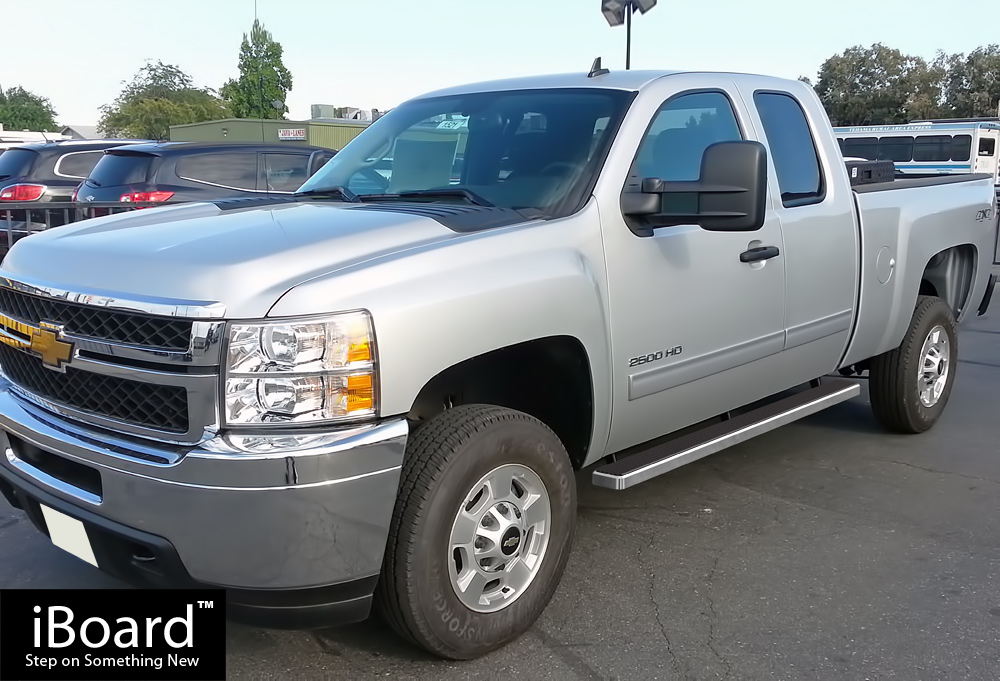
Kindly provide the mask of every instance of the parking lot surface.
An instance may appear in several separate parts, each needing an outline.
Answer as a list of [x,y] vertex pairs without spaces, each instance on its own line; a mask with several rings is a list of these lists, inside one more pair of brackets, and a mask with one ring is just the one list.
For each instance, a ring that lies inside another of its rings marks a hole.
[[[876,425],[864,396],[624,492],[602,490],[589,485],[589,471],[579,475],[580,509],[576,545],[560,589],[536,626],[518,642],[469,664],[440,662],[408,646],[378,622],[318,632],[266,631],[230,624],[227,647],[229,678],[375,679],[902,679],[1000,679],[1000,300],[990,315],[962,325],[957,383],[946,413],[935,429],[921,436],[889,436]],[[118,582],[52,546],[23,515],[0,501],[0,588],[122,587]]]

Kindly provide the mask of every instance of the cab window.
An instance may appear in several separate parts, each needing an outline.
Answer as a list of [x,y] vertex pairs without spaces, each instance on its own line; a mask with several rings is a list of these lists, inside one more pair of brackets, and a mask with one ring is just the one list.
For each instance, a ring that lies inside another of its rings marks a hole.
[[655,116],[638,151],[632,174],[640,178],[657,178],[667,181],[699,180],[702,158],[707,147],[717,142],[742,140],[742,135],[732,105],[727,97],[720,92],[698,92],[678,96],[664,103]]

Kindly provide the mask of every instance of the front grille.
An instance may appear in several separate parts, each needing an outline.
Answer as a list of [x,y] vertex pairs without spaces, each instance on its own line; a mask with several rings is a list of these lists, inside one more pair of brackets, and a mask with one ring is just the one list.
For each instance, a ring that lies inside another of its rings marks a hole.
[[88,372],[67,367],[64,374],[45,368],[41,359],[22,351],[0,344],[0,365],[8,379],[34,395],[85,412],[115,419],[138,426],[176,433],[186,433],[189,427],[187,393],[183,387],[159,385]]
[[123,343],[150,348],[172,350],[187,350],[190,344],[192,327],[191,321],[116,311],[27,294],[19,291],[0,287],[0,311],[25,322],[37,325],[42,320],[63,326],[66,333],[97,339]]

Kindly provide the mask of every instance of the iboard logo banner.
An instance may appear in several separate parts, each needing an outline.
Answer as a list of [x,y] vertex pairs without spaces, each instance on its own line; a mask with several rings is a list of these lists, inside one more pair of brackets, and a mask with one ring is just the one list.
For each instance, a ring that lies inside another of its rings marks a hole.
[[226,679],[225,640],[225,592],[220,590],[33,590],[0,589],[0,679],[29,681],[150,680],[216,681]]

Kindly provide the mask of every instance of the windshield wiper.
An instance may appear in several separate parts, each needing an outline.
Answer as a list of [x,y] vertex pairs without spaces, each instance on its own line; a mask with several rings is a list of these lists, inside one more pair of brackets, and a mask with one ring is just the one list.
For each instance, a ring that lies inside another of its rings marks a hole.
[[292,195],[295,197],[314,197],[318,198],[331,197],[337,197],[341,200],[353,203],[361,202],[359,197],[352,191],[346,187],[339,186],[309,190],[302,192],[297,192]]
[[415,190],[386,194],[370,194],[359,197],[364,201],[373,201],[416,198],[439,199],[447,199],[456,198],[463,199],[472,204],[483,207],[495,207],[495,205],[475,192],[464,188],[450,188]]

